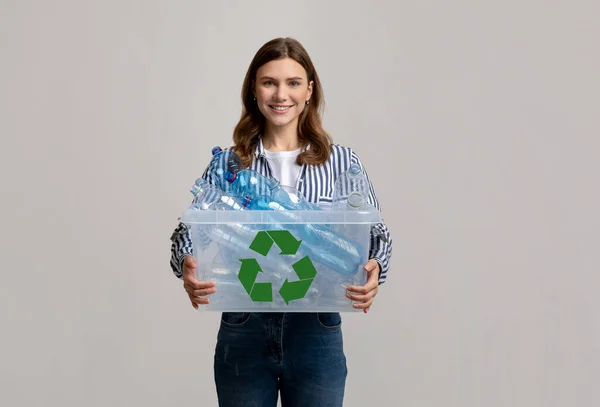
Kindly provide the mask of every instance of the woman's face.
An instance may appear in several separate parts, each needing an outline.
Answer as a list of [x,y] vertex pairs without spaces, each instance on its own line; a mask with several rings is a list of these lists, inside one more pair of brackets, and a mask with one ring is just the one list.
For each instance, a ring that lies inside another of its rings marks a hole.
[[258,107],[267,120],[271,125],[280,127],[289,126],[297,126],[298,118],[306,106],[306,101],[310,99],[312,94],[313,82],[308,82],[307,73],[299,63],[290,58],[269,61],[258,69],[253,90]]

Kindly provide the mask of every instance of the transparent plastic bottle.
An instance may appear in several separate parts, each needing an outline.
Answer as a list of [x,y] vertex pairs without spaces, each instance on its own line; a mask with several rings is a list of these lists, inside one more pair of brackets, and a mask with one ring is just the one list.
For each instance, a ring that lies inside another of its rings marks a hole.
[[306,201],[305,197],[296,189],[289,186],[280,185],[271,191],[271,196],[274,201],[278,202],[288,210],[323,210],[319,206],[310,202]]
[[197,210],[208,210],[212,205],[220,200],[222,196],[222,191],[216,186],[211,184],[202,178],[198,178],[195,182],[190,191],[194,197],[191,206],[190,204],[190,209]]
[[369,185],[366,175],[358,164],[352,163],[347,171],[341,174],[337,179],[334,185],[334,189],[332,199],[332,210],[352,210],[363,209],[369,207],[368,201]]
[[[213,224],[197,225],[195,238],[200,240],[205,250],[213,240],[218,246],[221,258],[228,267],[231,273],[236,273],[240,266],[240,258],[245,258],[253,254],[249,249],[258,232],[265,226],[240,223],[222,223],[217,225]],[[223,191],[200,177],[191,189],[194,199],[190,209],[196,210],[217,211],[234,211],[247,210],[237,197],[229,193]],[[275,258],[269,261],[271,271],[270,276],[278,281],[281,277],[281,271],[290,269],[284,259]]]
[[224,175],[225,180],[230,184],[231,191],[240,198],[249,196],[253,198],[259,196],[264,195],[271,196],[273,190],[275,190],[279,185],[279,181],[274,178],[269,178],[251,169],[245,169],[240,171],[226,171]]
[[228,151],[227,170],[229,171],[236,172],[240,171],[244,169],[244,167],[239,157],[236,153],[232,151]]
[[243,170],[243,166],[239,157],[239,156],[232,151],[225,151],[218,146],[216,146],[211,150],[212,154],[212,158],[208,166],[208,171],[217,186],[222,190],[229,193],[231,189],[230,183],[226,181],[225,174],[229,171],[239,171]]
[[364,248],[356,242],[348,239],[341,233],[336,232],[325,225],[316,225],[309,223],[293,223],[298,221],[298,212],[288,209],[268,196],[263,195],[256,198],[247,197],[241,204],[246,208],[252,210],[263,210],[286,211],[285,216],[291,223],[286,223],[278,216],[279,223],[273,225],[278,228],[287,229],[302,242],[300,249],[304,255],[308,255],[311,259],[341,274],[348,275],[355,274],[360,266],[361,256]]
[[303,210],[322,210],[320,207],[305,200],[301,193],[292,187],[282,186],[280,185],[270,190],[271,194],[255,196],[247,195],[242,199],[242,204],[249,209],[254,210],[286,210],[290,211]]

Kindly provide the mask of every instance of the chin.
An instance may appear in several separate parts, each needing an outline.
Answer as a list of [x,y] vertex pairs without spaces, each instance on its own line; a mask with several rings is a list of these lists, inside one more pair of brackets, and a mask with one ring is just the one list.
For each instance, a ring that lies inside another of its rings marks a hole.
[[287,115],[283,115],[269,114],[264,116],[274,125],[279,126],[283,126],[288,125],[288,124],[293,122],[298,119],[299,115],[293,115],[295,116]]
[[294,118],[290,120],[284,120],[286,121],[281,120],[277,120],[277,118],[270,120],[272,124],[273,125],[277,127],[284,127],[291,124],[292,123],[297,119],[295,118]]

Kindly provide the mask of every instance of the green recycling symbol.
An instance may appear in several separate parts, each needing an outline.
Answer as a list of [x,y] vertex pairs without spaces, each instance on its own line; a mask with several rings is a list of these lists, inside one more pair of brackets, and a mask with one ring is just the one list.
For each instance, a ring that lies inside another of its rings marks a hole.
[[[239,271],[238,278],[253,301],[258,302],[273,302],[272,284],[269,282],[256,282],[258,275],[262,270],[258,262],[255,258],[247,258],[243,259],[239,259],[242,263]],[[250,249],[266,257],[274,243],[281,249],[280,255],[295,255],[300,247],[302,240],[296,240],[292,234],[287,230],[270,230],[266,231],[259,231],[250,245]],[[293,268],[299,280],[290,282],[287,278],[278,292],[284,300],[289,306],[290,301],[303,298],[308,291],[317,272],[309,257],[305,256],[292,265]]]

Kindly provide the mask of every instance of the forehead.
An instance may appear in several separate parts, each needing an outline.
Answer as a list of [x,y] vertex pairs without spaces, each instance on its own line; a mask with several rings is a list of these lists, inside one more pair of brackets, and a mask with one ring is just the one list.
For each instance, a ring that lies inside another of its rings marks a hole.
[[266,76],[277,79],[282,79],[296,77],[306,78],[307,74],[302,65],[290,58],[285,58],[283,59],[273,60],[261,66],[257,71],[257,79]]

